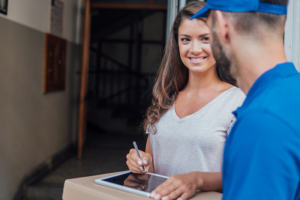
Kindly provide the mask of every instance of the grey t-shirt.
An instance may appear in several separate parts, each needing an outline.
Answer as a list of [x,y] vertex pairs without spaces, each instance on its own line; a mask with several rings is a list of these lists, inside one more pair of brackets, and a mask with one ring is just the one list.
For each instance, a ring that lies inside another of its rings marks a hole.
[[[209,172],[216,172],[221,171],[224,145],[227,135],[235,120],[234,115],[231,113],[243,104],[245,97],[244,93],[237,87],[232,87],[222,93],[198,111],[190,115],[180,119],[176,114],[174,106],[168,110],[156,124],[157,134],[150,134],[150,143],[153,154],[153,157],[155,173],[167,176],[171,176],[175,174],[181,174],[194,171]],[[148,135],[152,130],[148,130]]]

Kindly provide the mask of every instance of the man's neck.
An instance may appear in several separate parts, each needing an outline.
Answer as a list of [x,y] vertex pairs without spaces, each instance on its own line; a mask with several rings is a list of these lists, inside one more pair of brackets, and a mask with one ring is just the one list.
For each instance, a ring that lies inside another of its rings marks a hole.
[[269,41],[267,44],[261,45],[253,44],[249,43],[245,44],[234,53],[235,57],[233,62],[236,69],[236,73],[237,85],[242,89],[245,94],[247,94],[252,86],[259,77],[267,71],[275,67],[277,64],[287,62],[286,56],[285,55],[284,48],[283,44],[278,43]]

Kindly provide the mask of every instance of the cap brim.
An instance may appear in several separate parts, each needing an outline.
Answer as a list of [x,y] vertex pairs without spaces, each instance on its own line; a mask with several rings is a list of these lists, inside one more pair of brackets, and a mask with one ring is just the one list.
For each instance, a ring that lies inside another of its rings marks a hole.
[[206,6],[204,7],[191,17],[190,19],[199,18],[207,18],[208,17],[208,13],[207,13],[210,9]]

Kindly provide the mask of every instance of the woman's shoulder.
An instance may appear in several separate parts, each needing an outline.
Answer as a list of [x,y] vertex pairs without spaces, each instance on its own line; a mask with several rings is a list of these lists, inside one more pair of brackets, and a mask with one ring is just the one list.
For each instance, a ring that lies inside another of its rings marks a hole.
[[229,96],[235,98],[240,98],[245,99],[245,95],[243,91],[239,88],[233,85],[226,82],[222,82],[222,87],[223,93],[226,93],[228,97]]
[[243,91],[239,88],[235,86],[233,86],[227,90],[230,90],[231,94],[234,95],[238,96],[245,97],[245,95]]
[[246,96],[243,91],[239,88],[235,86],[232,86],[231,88],[227,90],[227,95],[230,100],[231,101],[236,103],[240,105],[243,103],[246,97]]

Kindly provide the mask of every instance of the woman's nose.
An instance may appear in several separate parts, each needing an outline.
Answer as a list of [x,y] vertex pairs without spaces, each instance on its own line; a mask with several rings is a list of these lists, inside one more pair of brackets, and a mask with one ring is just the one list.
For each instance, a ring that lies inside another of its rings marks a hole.
[[192,54],[197,55],[199,54],[203,51],[202,48],[201,44],[195,43],[194,42],[190,50]]

